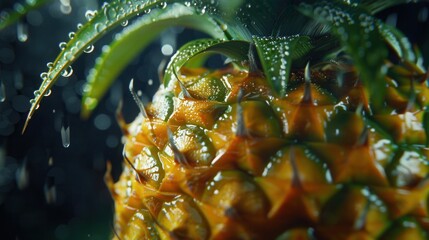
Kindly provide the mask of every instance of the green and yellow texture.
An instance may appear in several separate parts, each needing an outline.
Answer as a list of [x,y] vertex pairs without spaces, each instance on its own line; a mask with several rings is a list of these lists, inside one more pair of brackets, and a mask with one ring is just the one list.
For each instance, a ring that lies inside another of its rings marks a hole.
[[[151,105],[147,107],[148,118],[140,117],[125,127],[126,136],[125,155],[127,164],[119,182],[111,185],[116,207],[116,232],[121,239],[382,239],[427,239],[429,228],[428,208],[429,174],[427,141],[423,123],[424,113],[421,106],[427,104],[428,90],[422,78],[411,79],[413,69],[388,63],[389,73],[385,80],[387,91],[384,101],[385,109],[380,113],[370,114],[371,104],[353,66],[339,61],[323,63],[306,70],[298,69],[291,73],[290,86],[285,97],[277,97],[272,91],[261,73],[235,70],[231,67],[214,71],[203,69],[183,69],[180,76],[181,83],[174,81],[157,92]],[[338,79],[339,71],[343,74],[340,83]],[[405,93],[415,94],[411,100]],[[183,94],[183,86],[188,90]]]
[[[33,115],[41,100],[58,78],[82,52],[108,31],[132,17],[142,14],[141,18],[121,32],[103,53],[90,75],[83,102],[85,117],[94,108],[111,83],[134,57],[165,28],[178,25],[189,27],[211,34],[214,38],[192,41],[181,48],[171,60],[162,79],[163,83],[150,104],[145,107],[135,95],[141,110],[140,116],[131,124],[124,123],[119,113],[120,124],[124,132],[124,172],[115,184],[109,174],[105,176],[115,202],[115,239],[383,239],[429,239],[429,148],[428,75],[422,65],[422,60],[401,32],[377,19],[372,15],[388,7],[405,1],[268,1],[231,1],[238,6],[221,1],[205,0],[199,1],[115,0],[107,4],[79,29],[46,73],[42,74],[44,81],[33,100],[28,119]],[[206,69],[202,67],[206,54],[226,54],[231,64],[221,69]],[[273,10],[279,8],[279,15],[271,19]]]

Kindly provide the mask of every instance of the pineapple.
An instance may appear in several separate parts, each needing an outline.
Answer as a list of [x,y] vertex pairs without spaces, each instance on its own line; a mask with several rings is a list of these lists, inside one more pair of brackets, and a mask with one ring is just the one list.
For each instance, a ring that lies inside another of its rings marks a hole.
[[[118,182],[114,183],[108,173],[106,179],[115,203],[115,239],[429,239],[429,187],[428,112],[429,91],[426,81],[428,76],[422,68],[420,59],[401,32],[374,18],[372,14],[398,1],[379,1],[355,3],[334,1],[278,1],[245,1],[233,11],[248,17],[235,18],[232,14],[220,14],[224,1],[163,1],[156,8],[161,19],[163,8],[187,9],[195,6],[196,12],[186,16],[211,20],[207,22],[183,21],[201,30],[203,24],[214,24],[227,34],[220,38],[198,40],[185,45],[172,59],[165,72],[164,81],[148,106],[144,106],[137,98],[142,113],[128,125],[118,113],[119,123],[124,132],[124,170]],[[220,69],[210,69],[185,65],[192,58],[202,63],[201,53],[220,52],[230,57],[230,63]],[[263,9],[270,9],[282,9],[270,27],[279,33],[262,35],[257,21],[267,23]],[[119,12],[115,7],[133,3],[137,12],[158,1],[114,1],[101,12],[108,17],[112,9]],[[50,73],[57,74],[54,66],[47,75],[41,93],[50,87]],[[96,19],[89,22],[101,33],[110,26],[101,28]],[[86,108],[93,108],[94,98],[85,98]],[[41,100],[36,97],[30,117]],[[65,67],[60,56],[57,63],[62,71]]]

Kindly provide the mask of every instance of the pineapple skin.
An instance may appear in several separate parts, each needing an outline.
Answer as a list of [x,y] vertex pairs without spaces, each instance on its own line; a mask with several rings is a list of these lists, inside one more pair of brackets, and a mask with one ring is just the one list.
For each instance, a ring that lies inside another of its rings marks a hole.
[[[332,62],[311,67],[311,81],[304,80],[304,69],[292,71],[287,96],[280,98],[274,93],[261,74],[237,70],[231,67],[214,71],[183,68],[179,77],[182,84],[172,80],[167,87],[161,86],[150,105],[146,107],[148,118],[140,116],[131,124],[121,123],[125,133],[124,170],[118,182],[108,181],[115,203],[115,239],[343,239],[429,239],[428,197],[429,189],[429,152],[424,124],[424,106],[428,104],[429,93],[424,81],[410,80],[408,67],[390,65],[386,81],[387,91],[384,101],[384,109],[372,109],[367,91],[359,81],[353,65]],[[340,82],[337,76],[341,71],[342,77]],[[410,100],[411,92],[416,92],[415,96]]]

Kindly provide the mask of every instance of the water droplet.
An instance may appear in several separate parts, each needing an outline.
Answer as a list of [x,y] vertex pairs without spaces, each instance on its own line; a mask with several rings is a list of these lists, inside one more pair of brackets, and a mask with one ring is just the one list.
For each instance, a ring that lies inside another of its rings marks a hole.
[[52,62],[48,62],[46,66],[47,66],[48,69],[51,69],[53,67],[53,63]]
[[36,98],[39,96],[40,96],[40,90],[35,90],[33,93]]
[[20,42],[26,42],[28,39],[28,28],[27,24],[20,22],[17,25],[17,37]]
[[71,66],[67,66],[69,67],[67,69],[63,71],[61,75],[64,77],[69,77],[73,74],[73,70]]
[[105,24],[100,23],[96,23],[98,24],[95,24],[95,29],[97,32],[101,32],[106,28]]
[[62,50],[64,50],[66,48],[67,44],[66,42],[62,42],[59,44],[59,48]]
[[162,54],[165,56],[170,56],[172,55],[174,50],[173,51],[173,47],[169,44],[164,44],[161,49]]
[[89,45],[84,51],[85,53],[89,53],[93,52],[94,48],[94,45]]
[[148,9],[144,10],[144,13],[147,14],[151,12],[151,9]]
[[105,8],[105,15],[107,16],[108,20],[112,21],[116,20],[117,16],[117,12],[115,8],[111,7],[109,8]]
[[44,96],[46,97],[51,95],[52,91],[53,90],[49,89],[45,92]]
[[44,185],[44,192],[46,203],[51,204],[55,203],[57,199],[56,188],[54,184],[54,178],[53,176],[49,176],[46,181]]
[[151,79],[148,80],[148,85],[151,86],[153,85],[153,80]]
[[0,102],[4,102],[6,99],[6,92],[5,87],[3,83],[3,80],[2,82],[0,78]]
[[61,130],[61,135],[62,143],[63,147],[68,148],[70,145],[70,128],[69,123],[68,116],[64,115],[63,118]]
[[25,159],[21,167],[19,167],[16,171],[16,181],[18,188],[22,190],[23,189],[28,186],[29,181],[29,175],[27,165],[27,160]]
[[93,19],[97,12],[98,11],[94,11],[88,10],[85,12],[85,18],[89,21]]
[[128,20],[126,20],[122,22],[121,25],[122,26],[124,27],[128,25]]
[[161,2],[160,4],[160,8],[163,9],[165,9],[167,7],[167,3],[165,2]]
[[80,23],[77,24],[77,29],[80,29],[84,26]]
[[223,31],[227,31],[228,27],[226,24],[221,24],[220,26],[222,30]]
[[75,32],[70,32],[68,35],[70,39],[73,39],[75,36]]

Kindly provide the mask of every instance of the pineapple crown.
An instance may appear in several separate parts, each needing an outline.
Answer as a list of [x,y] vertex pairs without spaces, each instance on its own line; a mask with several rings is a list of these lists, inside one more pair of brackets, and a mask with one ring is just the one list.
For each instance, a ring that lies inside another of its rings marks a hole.
[[[52,87],[60,76],[70,76],[71,64],[83,53],[91,50],[95,42],[109,32],[133,19],[133,23],[122,29],[115,39],[105,48],[88,76],[82,103],[82,115],[87,117],[123,69],[152,41],[167,28],[175,26],[189,27],[209,34],[212,38],[194,40],[181,47],[169,62],[163,78],[164,85],[177,77],[177,72],[192,59],[193,66],[203,65],[207,54],[222,54],[228,57],[235,65],[243,67],[243,62],[247,62],[251,70],[256,66],[261,69],[273,91],[281,97],[285,95],[292,68],[302,67],[309,61],[315,63],[341,51],[346,52],[352,60],[363,83],[367,88],[373,104],[381,108],[385,84],[383,80],[386,72],[385,61],[389,52],[389,47],[401,62],[410,63],[418,73],[423,73],[420,57],[415,52],[406,37],[397,29],[384,23],[372,15],[394,5],[410,2],[406,0],[324,0],[320,1],[272,0],[113,0],[94,11],[88,11],[86,15],[88,22],[78,25],[77,31],[70,34],[70,41],[61,44],[61,51],[53,63],[48,64],[48,71],[41,74],[42,83],[39,89],[35,91],[23,132],[44,96],[48,96]],[[0,29],[8,24],[7,20],[0,20]]]

